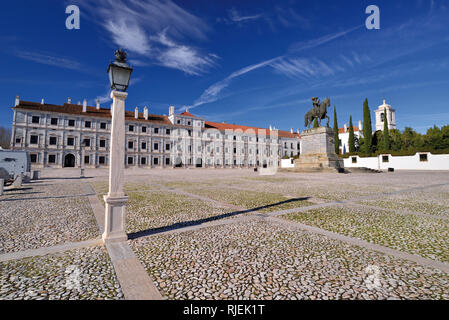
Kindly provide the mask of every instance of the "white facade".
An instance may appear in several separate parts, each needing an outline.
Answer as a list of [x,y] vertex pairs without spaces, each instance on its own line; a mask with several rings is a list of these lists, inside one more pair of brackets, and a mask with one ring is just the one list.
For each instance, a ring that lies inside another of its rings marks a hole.
[[[339,142],[340,154],[345,154],[349,152],[349,127],[345,124],[344,123],[344,127],[339,129],[339,133],[338,138],[339,136]],[[359,127],[354,127],[354,137],[360,139],[361,136],[362,138],[362,123],[359,119],[358,126]]]

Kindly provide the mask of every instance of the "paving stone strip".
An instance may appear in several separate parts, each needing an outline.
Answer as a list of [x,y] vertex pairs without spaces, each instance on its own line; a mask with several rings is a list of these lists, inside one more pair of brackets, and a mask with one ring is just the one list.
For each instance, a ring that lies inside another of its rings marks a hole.
[[414,215],[427,218],[432,218],[445,220],[449,220],[449,216],[433,215],[422,213],[404,209],[396,209],[381,207],[358,203],[349,203],[348,206],[351,206],[365,208],[378,210],[381,209],[381,210],[390,212],[402,215]]
[[50,247],[44,247],[37,249],[26,250],[22,251],[2,254],[0,256],[0,262],[2,262],[38,256],[43,256],[49,254],[58,253],[74,249],[87,247],[90,246],[96,246],[103,245],[102,239],[92,239],[90,240],[72,243],[67,243]]
[[364,240],[359,239],[346,236],[340,234],[304,224],[298,222],[286,220],[275,217],[268,217],[266,221],[270,221],[280,223],[286,226],[292,226],[296,227],[296,228],[323,235],[335,240],[339,240],[344,242],[362,247],[389,255],[399,258],[415,262],[421,265],[425,266],[429,266],[440,270],[445,272],[449,274],[449,264],[425,258],[418,255],[411,254],[387,247],[371,243]]
[[[126,300],[163,300],[162,296],[157,289],[153,281],[139,261],[130,247],[127,242],[120,242],[116,243],[106,243],[106,248],[109,255],[122,290]],[[96,219],[101,233],[103,233],[104,227],[104,221],[105,209],[96,195],[88,198]]]

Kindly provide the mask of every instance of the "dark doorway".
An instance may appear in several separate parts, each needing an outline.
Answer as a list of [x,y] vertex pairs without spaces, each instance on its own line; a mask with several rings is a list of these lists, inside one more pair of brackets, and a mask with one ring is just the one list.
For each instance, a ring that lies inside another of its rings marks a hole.
[[201,168],[202,166],[202,159],[201,158],[197,158],[196,165],[196,167]]
[[75,156],[72,154],[67,154],[64,159],[64,167],[75,167]]

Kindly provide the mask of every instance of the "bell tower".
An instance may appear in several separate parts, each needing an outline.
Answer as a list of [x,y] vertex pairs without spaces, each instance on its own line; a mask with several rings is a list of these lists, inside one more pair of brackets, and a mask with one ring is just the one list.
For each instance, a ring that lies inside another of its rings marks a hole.
[[394,110],[391,105],[387,104],[385,99],[383,99],[383,104],[378,107],[379,108],[373,112],[375,112],[376,124],[375,130],[378,131],[383,131],[384,127],[384,119],[387,119],[388,123],[388,128],[389,130],[394,129],[396,129],[395,108]]

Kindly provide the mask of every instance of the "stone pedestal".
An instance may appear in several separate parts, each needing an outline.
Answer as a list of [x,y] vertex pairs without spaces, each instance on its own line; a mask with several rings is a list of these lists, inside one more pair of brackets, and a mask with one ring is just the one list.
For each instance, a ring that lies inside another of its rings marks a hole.
[[124,170],[125,148],[125,100],[127,96],[126,92],[111,91],[111,98],[113,98],[111,140],[109,174],[109,193],[104,197],[105,203],[105,229],[102,237],[104,242],[114,242],[127,240],[125,224],[126,220],[126,204],[128,197],[123,193]]
[[0,179],[0,196],[3,195],[4,185],[4,179]]
[[325,127],[320,127],[318,128],[310,129],[306,130],[301,133],[301,151],[299,159],[294,161],[295,171],[338,171],[339,168],[344,168],[344,162],[335,153],[333,133],[332,129]]

